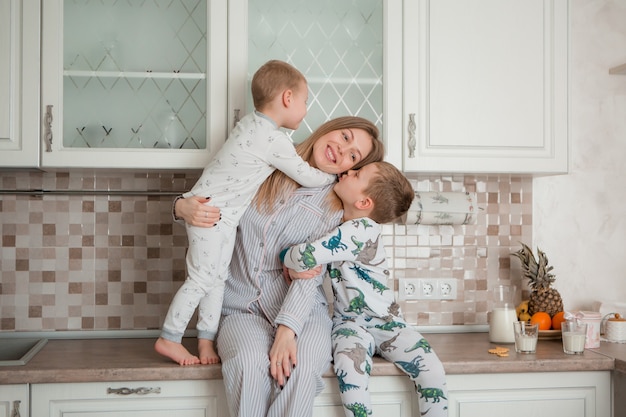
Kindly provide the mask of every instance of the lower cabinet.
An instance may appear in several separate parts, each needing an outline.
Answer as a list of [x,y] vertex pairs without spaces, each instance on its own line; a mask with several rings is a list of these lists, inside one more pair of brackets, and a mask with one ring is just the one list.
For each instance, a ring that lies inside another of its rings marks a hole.
[[493,374],[449,375],[447,381],[449,393],[449,417],[473,417],[496,416],[519,417],[552,417],[556,416],[579,417],[611,417],[611,377],[609,371],[589,372],[561,372]]
[[110,417],[131,415],[135,417],[228,417],[225,391],[221,380],[195,380],[191,381],[165,381],[74,383],[31,384],[31,397],[32,401],[31,416],[67,417],[71,416],[92,417],[105,416]]
[[[408,377],[400,376],[376,376],[371,378],[369,388],[371,396],[373,416],[403,417],[420,416],[419,411],[415,387]],[[313,417],[345,417],[346,413],[340,399],[338,384],[335,378],[325,378],[326,386],[323,392],[315,398]]]
[[[229,417],[225,390],[221,380],[173,381],[31,384],[31,410],[28,414],[28,385],[4,385],[0,391],[0,417],[11,417],[15,401],[21,401],[19,408],[21,417],[35,416],[68,417],[134,416],[159,417],[171,416],[182,417]],[[449,417],[482,417],[487,416],[532,417],[611,417],[611,375],[609,371],[591,371],[587,372],[549,372],[448,375]],[[400,417],[419,416],[418,397],[413,384],[406,376],[374,376],[370,381],[373,415]],[[313,417],[345,417],[345,412],[340,400],[338,385],[334,378],[326,378],[325,390],[315,399]]]
[[29,389],[27,384],[17,384],[15,385],[0,385],[0,417],[29,417]]

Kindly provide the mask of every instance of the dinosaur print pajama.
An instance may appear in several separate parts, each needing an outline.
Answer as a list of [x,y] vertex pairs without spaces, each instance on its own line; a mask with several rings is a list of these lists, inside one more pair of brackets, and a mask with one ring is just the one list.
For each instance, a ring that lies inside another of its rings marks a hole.
[[372,364],[372,357],[375,353],[392,362],[414,382],[422,415],[441,417],[448,415],[448,405],[445,372],[441,362],[427,341],[416,328],[406,323],[394,299],[393,290],[387,287],[389,275],[381,234],[381,225],[368,218],[360,218],[347,221],[322,238],[295,246],[282,254],[285,266],[300,272],[324,263],[331,281],[334,295],[334,305],[332,338],[334,365],[346,417],[364,417],[372,413],[368,385]]

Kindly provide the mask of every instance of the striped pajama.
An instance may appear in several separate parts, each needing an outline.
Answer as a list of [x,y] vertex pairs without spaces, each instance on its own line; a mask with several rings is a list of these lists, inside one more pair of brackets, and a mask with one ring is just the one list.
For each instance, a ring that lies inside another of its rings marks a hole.
[[[279,202],[271,214],[259,213],[254,204],[247,209],[240,222],[231,263],[229,278],[226,282],[220,327],[217,338],[217,349],[222,361],[222,369],[231,417],[311,417],[314,398],[323,389],[322,374],[330,367],[331,355],[330,335],[331,327],[326,297],[322,287],[322,277],[308,280],[296,280],[288,287],[283,277],[279,253],[282,249],[317,238],[339,224],[342,213],[329,211],[326,200],[333,185],[320,188],[300,188],[284,201]],[[294,330],[297,336],[297,366],[281,391],[269,373],[269,351],[272,345],[276,329],[280,323]]]

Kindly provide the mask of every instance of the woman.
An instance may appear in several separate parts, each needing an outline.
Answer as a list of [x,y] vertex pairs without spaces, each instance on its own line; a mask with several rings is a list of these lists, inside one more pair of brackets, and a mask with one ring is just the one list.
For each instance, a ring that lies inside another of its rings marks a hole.
[[[330,335],[331,323],[321,275],[309,280],[297,280],[288,286],[283,276],[283,268],[278,255],[281,250],[302,242],[315,239],[338,225],[342,215],[340,206],[331,193],[333,185],[320,188],[302,188],[277,170],[262,185],[253,204],[247,209],[240,222],[224,296],[221,321],[217,339],[217,349],[223,364],[222,368],[231,416],[253,417],[311,416],[315,396],[323,389],[322,374],[329,369],[331,357]],[[342,117],[323,124],[305,141],[297,146],[298,153],[313,166],[333,175],[383,159],[383,145],[378,139],[378,129],[367,120],[355,117]],[[202,204],[207,201],[200,198],[178,199],[175,205],[175,214],[193,225],[210,227],[215,221],[217,209]]]

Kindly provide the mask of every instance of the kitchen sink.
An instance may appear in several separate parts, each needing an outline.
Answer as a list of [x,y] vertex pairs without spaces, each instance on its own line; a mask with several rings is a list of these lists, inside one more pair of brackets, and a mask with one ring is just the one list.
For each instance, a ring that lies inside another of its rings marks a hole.
[[44,347],[47,342],[47,339],[41,338],[8,338],[4,339],[0,338],[0,366],[14,366],[25,365],[31,359]]

